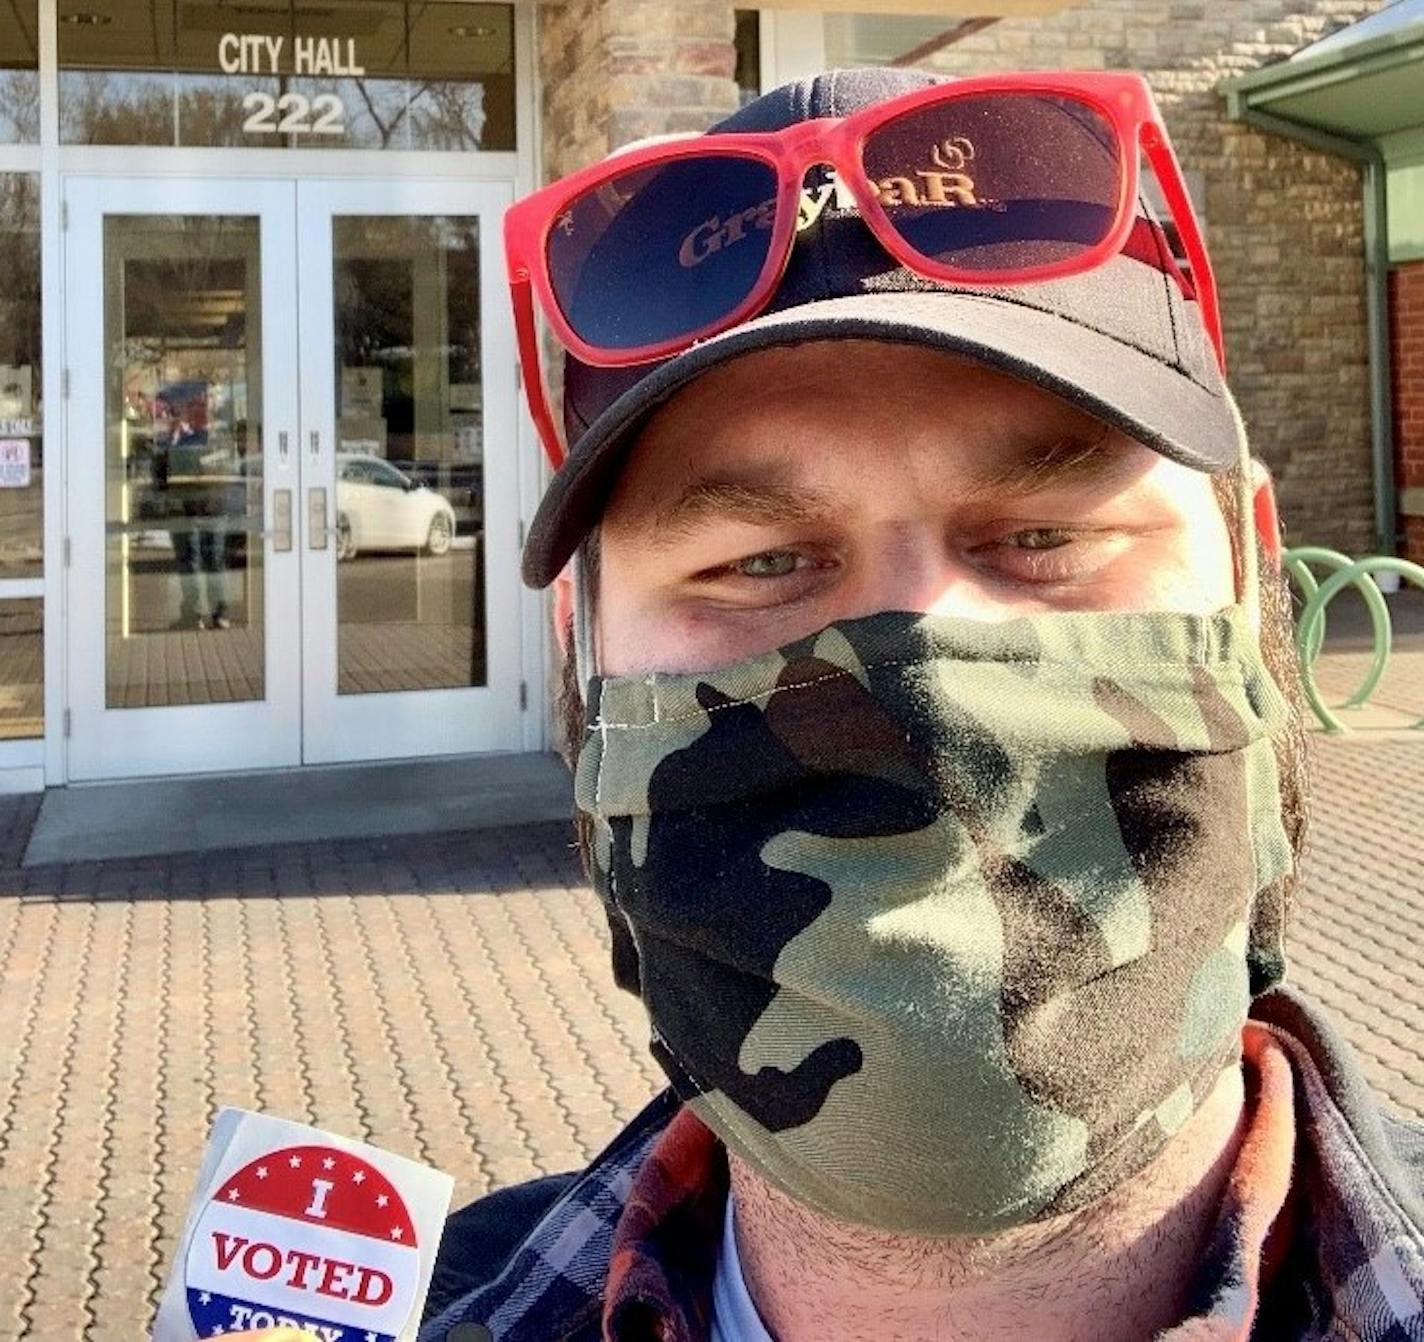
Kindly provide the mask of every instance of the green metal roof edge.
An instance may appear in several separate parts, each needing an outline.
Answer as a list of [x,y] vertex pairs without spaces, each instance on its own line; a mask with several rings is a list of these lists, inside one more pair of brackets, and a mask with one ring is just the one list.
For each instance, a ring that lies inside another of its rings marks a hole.
[[1257,102],[1251,95],[1269,91],[1272,96],[1267,101],[1310,92],[1314,88],[1334,84],[1371,72],[1363,67],[1375,65],[1385,68],[1413,59],[1424,59],[1424,18],[1388,33],[1314,56],[1288,57],[1242,75],[1222,81],[1217,87],[1227,96],[1233,118],[1242,104]]

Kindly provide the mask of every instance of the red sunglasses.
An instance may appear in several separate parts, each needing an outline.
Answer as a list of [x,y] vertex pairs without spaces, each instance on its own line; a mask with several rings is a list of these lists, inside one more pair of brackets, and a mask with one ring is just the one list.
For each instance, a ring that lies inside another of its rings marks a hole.
[[[803,121],[777,132],[707,134],[643,145],[581,170],[516,202],[505,215],[505,246],[525,387],[534,421],[555,468],[565,455],[541,374],[533,295],[565,349],[587,365],[617,367],[663,360],[755,316],[772,299],[800,232],[812,227],[829,202],[855,210],[894,262],[930,280],[957,285],[1005,286],[1081,274],[1123,253],[1164,270],[1196,301],[1224,372],[1224,355],[1216,293],[1209,261],[1174,152],[1149,88],[1140,75],[1113,72],[986,76],[929,86],[841,117]],[[1159,226],[1138,216],[1139,153],[1145,153],[1170,211],[1189,268],[1183,274]],[[807,171],[823,164],[834,170],[821,185],[806,187]]]

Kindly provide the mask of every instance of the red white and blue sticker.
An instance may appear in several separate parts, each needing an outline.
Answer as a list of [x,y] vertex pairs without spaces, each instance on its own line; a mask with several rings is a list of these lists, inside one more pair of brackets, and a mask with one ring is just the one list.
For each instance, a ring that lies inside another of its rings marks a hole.
[[211,1199],[200,1215],[186,1257],[184,1283],[189,1314],[198,1338],[284,1325],[304,1327],[326,1342],[393,1342],[410,1320],[421,1286],[421,1261],[412,1216],[391,1181],[368,1161],[341,1149],[319,1145],[294,1145],[271,1151],[251,1161],[215,1187]]

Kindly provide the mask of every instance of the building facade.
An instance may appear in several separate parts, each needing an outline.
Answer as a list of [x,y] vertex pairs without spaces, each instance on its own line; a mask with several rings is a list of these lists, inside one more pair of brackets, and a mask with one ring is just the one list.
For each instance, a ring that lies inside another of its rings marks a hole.
[[[521,401],[500,246],[501,213],[518,193],[641,136],[702,129],[763,87],[829,65],[899,61],[947,71],[1067,66],[1143,68],[1154,83],[1201,207],[1223,294],[1231,372],[1260,451],[1277,473],[1291,540],[1373,550],[1370,367],[1359,166],[1227,119],[1220,85],[1379,9],[1378,0],[1248,0],[1226,7],[1176,0],[1003,0],[802,5],[762,13],[716,0],[587,0],[494,4],[455,0],[15,0],[0,20],[0,249],[5,256],[0,337],[0,789],[17,790],[119,779],[548,748],[552,656],[543,599],[519,586],[518,551],[545,477]],[[1402,464],[1424,457],[1423,251],[1397,258],[1393,384]]]

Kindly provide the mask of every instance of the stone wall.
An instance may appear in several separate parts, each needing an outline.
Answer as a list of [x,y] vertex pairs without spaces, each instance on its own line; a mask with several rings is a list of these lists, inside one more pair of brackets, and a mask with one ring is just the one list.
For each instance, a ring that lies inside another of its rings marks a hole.
[[538,77],[541,94],[540,122],[544,179],[552,180],[602,157],[608,152],[609,90],[609,62],[604,24],[606,6],[599,0],[566,0],[560,4],[536,8]]
[[1291,54],[1314,39],[1380,9],[1384,0],[1090,0],[1049,19],[1002,21],[938,54],[930,64],[947,73],[1062,67],[1140,69],[1152,83],[1184,168],[1203,177],[1206,234],[1222,299],[1229,377],[1251,429],[1254,447],[1275,473],[1289,544],[1318,543],[1358,553],[1374,549],[1360,171],[1353,165],[1226,120],[1220,82]]
[[1424,259],[1395,267],[1390,274],[1391,341],[1394,353],[1394,379],[1393,388],[1398,486],[1400,490],[1401,524],[1405,539],[1401,553],[1415,562],[1424,563]]
[[567,0],[538,6],[538,41],[542,95],[543,166],[548,180],[592,162],[632,140],[663,133],[701,130],[736,108],[734,10],[728,0]]

